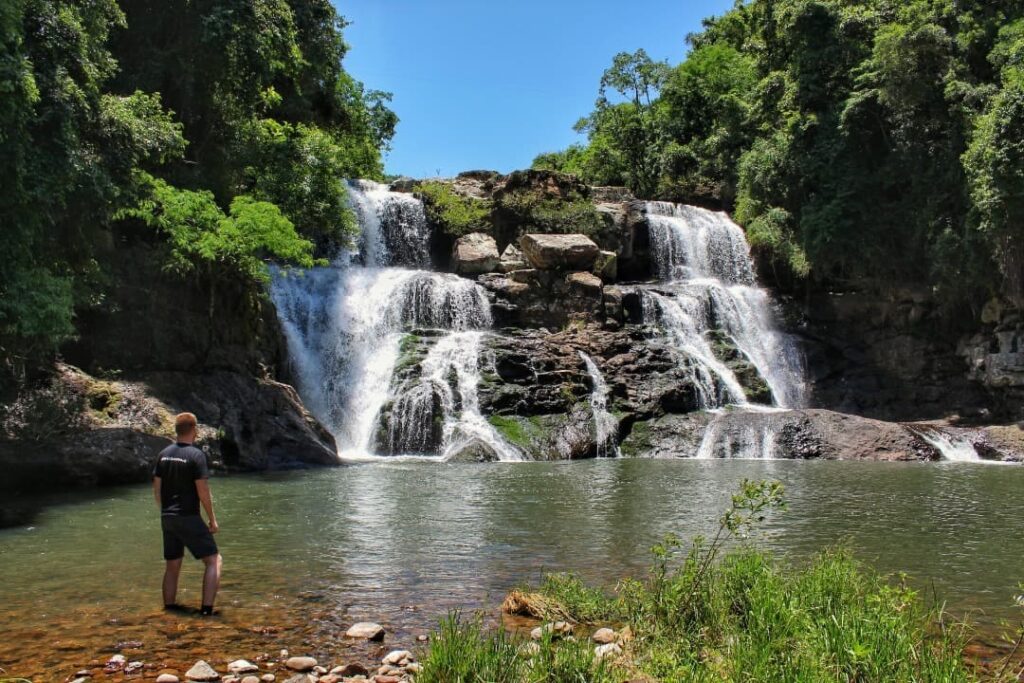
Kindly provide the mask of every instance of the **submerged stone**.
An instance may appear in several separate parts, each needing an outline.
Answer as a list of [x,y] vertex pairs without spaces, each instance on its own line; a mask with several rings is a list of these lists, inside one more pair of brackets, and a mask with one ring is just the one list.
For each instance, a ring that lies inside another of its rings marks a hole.
[[364,639],[372,641],[383,641],[385,634],[385,629],[378,624],[371,622],[361,622],[353,625],[347,630],[345,635],[351,638]]

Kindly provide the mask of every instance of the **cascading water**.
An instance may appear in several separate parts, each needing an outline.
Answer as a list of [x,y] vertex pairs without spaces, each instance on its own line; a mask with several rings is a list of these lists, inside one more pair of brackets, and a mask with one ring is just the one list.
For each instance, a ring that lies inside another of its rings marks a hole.
[[[429,231],[420,201],[406,194],[391,192],[383,185],[367,181],[353,181],[348,190],[361,227],[358,251],[341,253],[330,267],[317,268],[300,275],[276,275],[271,291],[288,341],[300,391],[312,412],[334,433],[342,456],[355,457],[373,454],[381,409],[390,398],[391,378],[399,357],[402,335],[412,329],[442,330],[438,347],[468,340],[462,333],[491,327],[490,307],[483,290],[475,283],[453,275],[418,270],[429,265]],[[472,380],[462,377],[479,371],[465,359],[456,369],[463,406],[473,403],[466,400]],[[479,411],[462,409],[466,433],[478,429]],[[498,458],[518,458],[515,450],[501,444],[492,448]],[[406,400],[400,408],[419,409],[419,404]],[[464,349],[479,350],[479,336]],[[418,419],[415,413],[402,418],[408,424]]]
[[481,342],[484,334],[479,331],[464,331],[446,335],[432,347],[420,365],[420,375],[408,386],[400,387],[387,420],[386,441],[389,452],[406,453],[438,452],[445,458],[455,455],[471,455],[482,459],[523,460],[522,454],[505,442],[480,412],[477,388],[480,382]]
[[980,462],[981,458],[974,446],[968,439],[950,434],[938,427],[926,426],[912,427],[912,431],[918,435],[925,441],[939,452],[944,460],[955,462]]
[[616,457],[620,454],[617,443],[618,421],[607,409],[609,392],[609,388],[602,374],[593,359],[587,354],[581,351],[580,356],[586,366],[592,385],[590,404],[594,422],[595,432],[596,453],[597,457]]
[[696,454],[696,459],[727,458],[756,459],[773,459],[777,457],[777,446],[778,429],[764,409],[749,413],[758,418],[736,425],[734,420],[730,420],[728,414],[716,411],[706,428]]
[[712,408],[728,404],[747,404],[743,389],[733,372],[713,354],[705,333],[718,327],[753,365],[770,388],[775,405],[779,407],[799,407],[803,401],[802,368],[795,344],[774,327],[768,295],[756,286],[749,250],[742,230],[724,214],[694,207],[660,202],[647,202],[646,207],[652,254],[656,273],[663,283],[643,291],[645,315],[652,314],[687,359],[703,408]]

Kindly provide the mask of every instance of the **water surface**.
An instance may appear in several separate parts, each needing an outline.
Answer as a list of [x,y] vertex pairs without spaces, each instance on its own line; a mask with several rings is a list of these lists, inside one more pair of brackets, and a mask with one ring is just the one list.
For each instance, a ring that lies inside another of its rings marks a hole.
[[[148,487],[131,487],[78,496],[48,508],[29,526],[0,531],[0,665],[11,674],[41,675],[44,670],[69,673],[90,661],[106,659],[120,641],[143,641],[129,656],[145,661],[176,664],[205,655],[215,661],[289,648],[331,655],[348,624],[368,618],[385,624],[393,634],[388,644],[413,645],[414,635],[426,631],[450,608],[495,610],[507,590],[552,570],[576,570],[588,579],[611,587],[621,576],[639,574],[647,566],[649,547],[670,531],[686,538],[713,532],[716,519],[743,478],[775,478],[785,483],[790,509],[770,516],[758,541],[792,563],[802,563],[826,547],[844,543],[882,572],[907,571],[918,586],[942,596],[954,612],[967,612],[987,629],[1014,614],[1012,603],[1021,574],[1024,468],[950,464],[711,460],[604,460],[568,463],[494,463],[486,465],[383,462],[326,470],[216,479],[212,484],[222,530],[218,537],[226,561],[221,618],[212,622],[160,612],[159,582],[162,568],[158,514]],[[198,603],[199,563],[187,563],[181,601]]]

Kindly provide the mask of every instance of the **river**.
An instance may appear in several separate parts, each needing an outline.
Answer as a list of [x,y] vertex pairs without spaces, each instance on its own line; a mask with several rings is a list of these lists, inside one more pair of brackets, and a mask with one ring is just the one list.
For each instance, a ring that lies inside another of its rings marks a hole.
[[[91,661],[107,659],[118,642],[140,640],[130,657],[149,662],[190,662],[197,658],[252,657],[284,647],[324,654],[340,646],[340,635],[351,622],[370,619],[389,627],[389,644],[411,645],[451,608],[495,612],[506,591],[553,570],[575,570],[591,581],[611,587],[623,575],[639,575],[648,564],[648,548],[669,531],[686,538],[712,532],[717,517],[742,479],[779,479],[786,487],[789,509],[772,514],[753,541],[798,564],[825,548],[843,543],[882,573],[906,571],[915,583],[991,633],[1001,619],[1013,617],[1024,539],[1018,527],[1024,515],[1024,468],[957,463],[921,464],[731,460],[604,460],[565,463],[444,464],[391,460],[333,469],[214,479],[212,484],[222,530],[218,537],[226,563],[220,617],[211,622],[160,611],[159,580],[162,569],[158,515],[148,487],[130,487],[60,497],[28,525],[0,531],[0,668],[27,677],[58,669],[62,676]],[[196,604],[200,573],[198,563],[187,563],[180,600]]]

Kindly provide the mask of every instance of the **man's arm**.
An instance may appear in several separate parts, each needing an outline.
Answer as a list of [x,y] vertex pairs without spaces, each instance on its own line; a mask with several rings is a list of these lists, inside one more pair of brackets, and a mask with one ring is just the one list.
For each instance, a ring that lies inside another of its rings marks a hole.
[[211,493],[209,488],[208,479],[196,479],[195,484],[201,504],[206,513],[211,533],[216,533],[219,529],[214,512]]
[[157,507],[160,508],[162,507],[161,491],[161,478],[158,476],[153,476],[153,492]]

